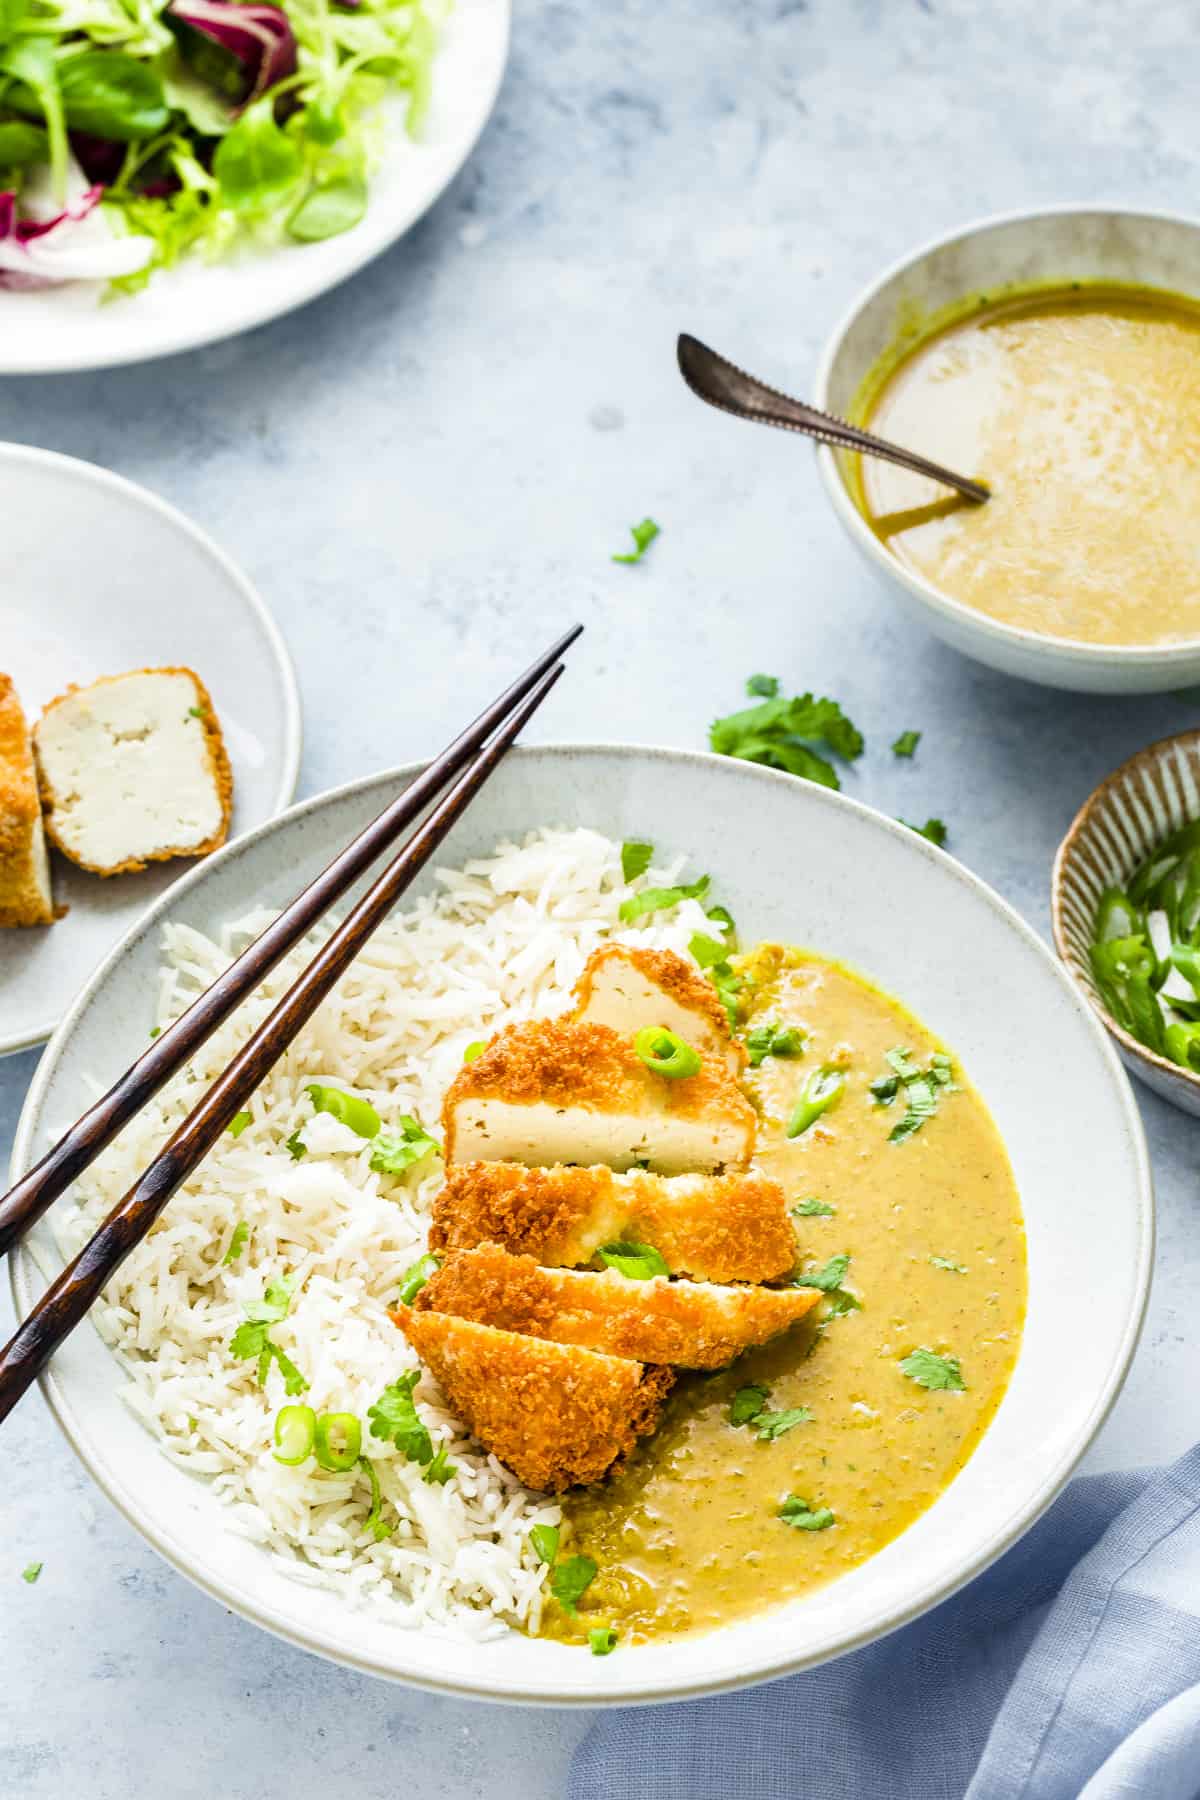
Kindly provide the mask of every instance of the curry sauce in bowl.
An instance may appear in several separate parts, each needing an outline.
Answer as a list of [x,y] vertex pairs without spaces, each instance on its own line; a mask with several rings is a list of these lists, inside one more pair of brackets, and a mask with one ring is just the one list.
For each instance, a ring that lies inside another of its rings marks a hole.
[[1200,679],[1200,228],[1189,221],[1099,210],[1065,209],[977,225],[911,258],[870,290],[835,337],[818,377],[816,403],[989,484],[991,499],[973,506],[932,481],[877,459],[819,454],[839,517],[858,546],[944,639],[981,661],[1047,684],[1092,691],[1152,691]]
[[[797,1234],[797,1284],[817,1287],[821,1304],[803,1324],[717,1373],[682,1376],[657,1431],[610,1481],[566,1495],[564,1541],[599,1570],[574,1614],[550,1604],[543,1615],[543,1634],[582,1644],[600,1622],[631,1643],[713,1629],[811,1591],[865,1562],[931,1506],[969,1458],[1004,1394],[1019,1348],[1026,1298],[1024,1225],[1010,1161],[985,1104],[941,1046],[900,1004],[842,965],[808,952],[766,944],[737,964],[753,998],[744,1032],[760,1062],[745,1077],[760,1114],[756,1166],[786,1189]],[[790,1137],[815,1071],[841,1073],[834,1102]],[[800,1054],[764,1051],[783,1031]]]

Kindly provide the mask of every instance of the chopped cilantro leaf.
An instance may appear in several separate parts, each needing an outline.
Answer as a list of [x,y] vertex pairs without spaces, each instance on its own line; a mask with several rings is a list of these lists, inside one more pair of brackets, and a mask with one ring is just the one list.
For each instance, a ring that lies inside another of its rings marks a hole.
[[536,1555],[543,1564],[552,1565],[557,1554],[560,1537],[560,1531],[558,1527],[545,1524],[536,1524],[530,1528],[529,1537],[530,1543]]
[[376,1541],[380,1541],[390,1535],[394,1527],[383,1522],[382,1515],[382,1493],[377,1473],[373,1462],[363,1454],[358,1457],[358,1466],[367,1475],[371,1492],[371,1505],[365,1525]]
[[762,1411],[750,1422],[755,1429],[757,1438],[762,1441],[774,1441],[796,1426],[811,1421],[813,1414],[807,1406],[801,1406],[776,1412]]
[[764,1384],[750,1384],[737,1390],[732,1399],[729,1410],[729,1421],[732,1425],[737,1426],[750,1423],[762,1412],[770,1390]]
[[808,1501],[795,1494],[789,1494],[779,1509],[776,1516],[794,1528],[807,1531],[818,1531],[827,1529],[835,1523],[835,1514],[829,1509],[824,1507],[816,1508]]
[[945,847],[948,835],[947,827],[941,819],[932,816],[924,824],[919,826],[903,818],[900,822],[938,847]]
[[736,926],[732,916],[728,909],[719,904],[706,909],[708,918],[715,923],[725,932],[727,948],[736,950],[737,944],[737,935]]
[[413,1397],[414,1390],[420,1378],[420,1370],[412,1370],[386,1387],[382,1395],[368,1410],[368,1420],[372,1435],[396,1445],[408,1459],[424,1466],[433,1460],[434,1453],[430,1434],[418,1415]]
[[841,1288],[851,1261],[849,1254],[842,1253],[831,1257],[822,1268],[805,1272],[793,1276],[793,1285],[798,1287],[815,1288],[827,1294]]
[[901,1084],[899,1075],[891,1074],[876,1079],[869,1084],[869,1091],[874,1097],[878,1104],[886,1106],[893,1103],[898,1093]]
[[777,677],[760,674],[754,674],[746,681],[746,692],[748,696],[761,698],[772,699],[778,695],[780,683]]
[[958,1359],[949,1354],[941,1355],[925,1347],[918,1347],[898,1364],[902,1373],[917,1384],[932,1391],[965,1391],[966,1384],[963,1380]]
[[707,970],[725,962],[728,955],[728,950],[725,944],[704,933],[695,933],[689,941],[689,951],[701,969]]
[[618,1641],[618,1633],[613,1627],[597,1627],[589,1630],[588,1640],[592,1655],[603,1656],[612,1652]]
[[943,1052],[933,1053],[928,1070],[921,1069],[905,1046],[898,1046],[885,1053],[891,1072],[872,1082],[869,1089],[878,1104],[889,1107],[902,1093],[906,1104],[905,1116],[891,1129],[888,1142],[901,1143],[918,1131],[938,1110],[939,1090],[954,1091],[951,1059]]
[[248,1222],[242,1220],[235,1225],[228,1248],[222,1260],[222,1266],[228,1266],[235,1262],[240,1256],[248,1240],[250,1229]]
[[621,848],[621,864],[623,880],[628,884],[646,872],[652,860],[654,847],[652,843],[641,841],[625,841]]
[[836,1208],[829,1204],[815,1197],[810,1197],[802,1200],[791,1207],[792,1216],[805,1217],[832,1217],[836,1215]]
[[432,1254],[427,1253],[410,1265],[401,1278],[397,1299],[400,1304],[410,1305],[431,1276],[440,1266],[439,1258]]
[[642,1280],[669,1275],[669,1268],[661,1254],[654,1246],[634,1241],[623,1241],[609,1244],[600,1248],[597,1253],[606,1268],[614,1269],[629,1279]]
[[237,1139],[252,1122],[252,1113],[248,1110],[241,1110],[235,1114],[227,1128],[228,1134]]
[[820,743],[843,761],[854,761],[863,751],[863,737],[836,702],[809,693],[789,699],[777,693],[755,705],[718,719],[710,726],[709,742],[715,752],[776,768],[835,789],[841,785],[835,769],[813,746]]
[[423,1471],[422,1480],[430,1484],[444,1485],[453,1477],[457,1466],[449,1460],[446,1444],[441,1444]]
[[31,1585],[37,1582],[44,1565],[41,1561],[29,1563],[22,1572],[22,1580]]
[[829,1293],[826,1298],[826,1319],[836,1318],[858,1310],[862,1310],[862,1303],[854,1294],[847,1290],[838,1288]]
[[613,555],[612,559],[615,563],[628,564],[635,564],[641,561],[647,549],[660,533],[660,527],[653,519],[646,517],[639,523],[630,528],[636,548],[633,552]]
[[914,754],[922,735],[920,731],[906,730],[894,741],[891,747],[894,755],[903,758],[911,758]]
[[892,1143],[901,1143],[911,1136],[937,1111],[937,1102],[933,1086],[925,1077],[919,1076],[905,1082],[906,1114],[890,1131],[888,1141]]
[[441,1154],[441,1144],[427,1132],[418,1118],[411,1115],[400,1115],[400,1134],[381,1132],[373,1140],[369,1166],[376,1171],[396,1175],[400,1174],[432,1154]]
[[767,1056],[787,1058],[798,1056],[802,1053],[805,1041],[805,1033],[798,1028],[781,1026],[778,1022],[768,1021],[751,1029],[746,1035],[745,1040],[751,1067],[759,1067]]
[[271,1327],[284,1319],[288,1313],[294,1284],[289,1278],[283,1277],[268,1284],[262,1300],[244,1305],[245,1319],[232,1336],[229,1346],[231,1355],[244,1360],[257,1359],[257,1379],[260,1386],[265,1386],[272,1361],[278,1366],[288,1395],[295,1396],[309,1385],[298,1368],[270,1336]]
[[618,909],[621,922],[630,923],[646,914],[672,907],[687,899],[703,899],[709,887],[711,878],[706,874],[691,884],[669,887],[645,888],[625,900]]
[[286,1141],[284,1146],[294,1160],[301,1160],[307,1153],[307,1147],[300,1137],[300,1128],[297,1128]]
[[966,1266],[940,1255],[931,1255],[928,1260],[932,1266],[938,1269],[961,1274],[967,1272]]
[[587,1554],[578,1554],[566,1559],[554,1568],[549,1583],[551,1592],[570,1617],[577,1617],[578,1603],[598,1572],[596,1562]]

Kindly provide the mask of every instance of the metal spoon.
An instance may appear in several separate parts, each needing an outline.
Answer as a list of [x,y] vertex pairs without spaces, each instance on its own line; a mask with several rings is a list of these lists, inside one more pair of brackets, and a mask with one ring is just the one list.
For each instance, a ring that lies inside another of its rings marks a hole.
[[697,396],[717,408],[749,420],[800,432],[831,446],[881,457],[952,488],[972,503],[982,503],[990,497],[988,488],[902,447],[885,441],[855,426],[778,391],[745,372],[689,334],[680,333],[677,346],[678,363],[685,381]]

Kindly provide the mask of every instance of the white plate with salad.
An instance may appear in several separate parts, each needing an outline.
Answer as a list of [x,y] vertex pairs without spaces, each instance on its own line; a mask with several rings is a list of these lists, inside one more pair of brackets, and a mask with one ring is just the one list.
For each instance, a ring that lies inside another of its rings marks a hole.
[[70,0],[51,9],[41,0],[13,0],[0,14],[0,374],[58,372],[131,363],[211,343],[280,315],[334,287],[396,241],[431,206],[468,157],[495,104],[507,56],[511,0],[290,0],[286,7],[225,0]]

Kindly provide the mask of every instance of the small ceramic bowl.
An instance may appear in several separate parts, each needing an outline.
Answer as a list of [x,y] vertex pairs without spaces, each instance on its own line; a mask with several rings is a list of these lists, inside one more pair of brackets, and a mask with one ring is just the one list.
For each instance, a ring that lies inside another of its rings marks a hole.
[[1057,951],[1106,1025],[1126,1066],[1158,1094],[1186,1111],[1200,1117],[1200,1077],[1149,1049],[1114,1021],[1104,1006],[1091,971],[1088,953],[1102,890],[1110,886],[1122,887],[1168,833],[1200,818],[1200,729],[1155,742],[1122,765],[1095,789],[1075,818],[1058,851],[1052,875],[1052,922]]
[[[849,417],[865,379],[887,351],[917,345],[939,313],[976,293],[995,299],[1041,284],[1085,280],[1150,286],[1200,296],[1200,222],[1182,216],[1071,206],[985,219],[931,243],[888,270],[860,295],[829,341],[820,361],[813,397],[816,406]],[[848,458],[823,447],[817,457],[833,509],[856,547],[910,611],[949,645],[989,666],[1044,685],[1084,692],[1131,693],[1161,691],[1200,682],[1200,638],[1153,646],[1100,645],[1049,636],[999,622],[947,596],[891,555],[871,530],[848,488]]]

